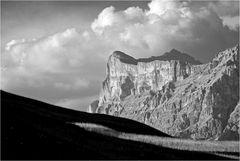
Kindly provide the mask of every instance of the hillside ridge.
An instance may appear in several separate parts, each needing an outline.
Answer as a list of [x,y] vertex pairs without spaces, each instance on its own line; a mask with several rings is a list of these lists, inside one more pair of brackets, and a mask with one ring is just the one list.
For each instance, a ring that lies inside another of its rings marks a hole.
[[[218,149],[218,144],[198,143],[201,148],[192,150],[188,147],[196,144],[187,140],[182,141],[179,139],[174,138],[148,126],[132,120],[99,114],[91,114],[63,108],[3,91],[1,91],[1,128],[2,132],[1,139],[1,159],[6,160],[42,160],[51,159],[58,160],[101,159],[142,159],[192,159],[196,158],[201,159],[222,159],[235,158],[238,156],[236,143],[232,146],[231,142],[227,143],[228,147],[226,152],[224,144],[220,143],[221,147]],[[214,152],[203,150],[207,148],[214,148]],[[229,156],[220,156],[227,153]],[[168,144],[169,141],[175,145]],[[157,145],[155,140],[158,140]]]

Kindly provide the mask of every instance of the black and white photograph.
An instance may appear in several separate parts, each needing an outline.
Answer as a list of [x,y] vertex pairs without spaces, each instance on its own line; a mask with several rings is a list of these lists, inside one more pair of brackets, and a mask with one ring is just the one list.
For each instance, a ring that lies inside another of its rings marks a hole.
[[240,130],[239,65],[239,16],[240,0],[79,0],[28,0],[1,0],[1,60],[0,64],[1,140],[1,160],[240,160],[240,144],[239,140]]

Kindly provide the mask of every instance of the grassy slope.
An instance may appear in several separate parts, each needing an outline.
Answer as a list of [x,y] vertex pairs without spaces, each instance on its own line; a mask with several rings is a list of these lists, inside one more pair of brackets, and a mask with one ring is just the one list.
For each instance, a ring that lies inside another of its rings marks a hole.
[[[90,114],[62,108],[54,106],[41,102],[14,95],[1,91],[1,117],[2,129],[1,144],[2,148],[1,155],[2,159],[197,159],[226,159],[226,158],[211,154],[194,151],[184,150],[178,150],[166,145],[166,138],[171,142],[176,143],[178,139],[174,139],[163,133],[147,126],[131,120],[98,114]],[[235,148],[231,151],[235,155]]]

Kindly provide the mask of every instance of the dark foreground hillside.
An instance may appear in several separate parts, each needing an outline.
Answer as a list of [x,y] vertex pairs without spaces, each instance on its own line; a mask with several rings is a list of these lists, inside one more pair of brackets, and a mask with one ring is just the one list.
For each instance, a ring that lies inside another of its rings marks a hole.
[[1,122],[2,126],[1,143],[1,159],[81,159],[230,159],[225,157],[229,154],[225,154],[221,156],[211,153],[183,150],[179,150],[133,139],[129,136],[137,137],[144,136],[148,138],[155,137],[160,138],[175,139],[157,130],[140,123],[131,120],[98,114],[92,114],[66,109],[16,95],[1,91]]

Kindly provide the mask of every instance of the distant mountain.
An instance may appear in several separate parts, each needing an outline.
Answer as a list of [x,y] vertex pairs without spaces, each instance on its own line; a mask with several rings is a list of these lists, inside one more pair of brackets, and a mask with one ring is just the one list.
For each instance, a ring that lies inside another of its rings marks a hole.
[[203,64],[200,61],[196,60],[192,57],[187,54],[183,53],[182,53],[179,51],[175,49],[173,49],[169,52],[167,52],[160,56],[153,56],[149,58],[141,58],[136,61],[141,62],[150,62],[156,60],[166,60],[164,61],[171,60],[178,60],[183,62],[187,62],[192,64],[194,65]]
[[238,143],[233,142],[225,142],[223,149],[220,142],[219,144],[204,142],[199,143],[186,140],[180,140],[169,136],[155,129],[148,126],[132,120],[99,114],[92,114],[66,109],[16,95],[1,91],[1,159],[6,160],[41,160],[50,159],[59,160],[100,159],[104,160],[109,159],[122,159],[126,160],[133,159],[169,159],[173,160],[178,159],[213,159],[217,160],[222,159],[236,159],[238,155],[237,151],[238,147]]
[[107,65],[107,78],[103,81],[99,99],[99,103],[89,107],[94,113],[100,113],[133,119],[156,128],[170,135],[182,138],[189,138],[197,140],[239,140],[239,116],[236,111],[237,105],[239,101],[239,44],[234,47],[218,53],[210,63],[202,64],[193,58],[174,49],[161,56],[141,59],[135,59],[121,52],[114,52],[109,58]]

